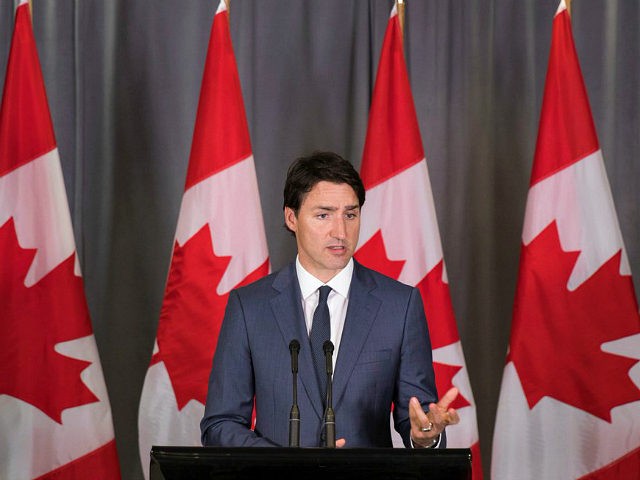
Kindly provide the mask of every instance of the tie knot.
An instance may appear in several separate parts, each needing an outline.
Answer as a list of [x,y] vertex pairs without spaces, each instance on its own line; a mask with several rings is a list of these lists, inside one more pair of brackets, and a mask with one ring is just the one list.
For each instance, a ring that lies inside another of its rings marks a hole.
[[322,285],[324,286],[319,287],[319,304],[322,303],[326,303],[327,301],[328,296],[332,289],[328,286],[326,285]]

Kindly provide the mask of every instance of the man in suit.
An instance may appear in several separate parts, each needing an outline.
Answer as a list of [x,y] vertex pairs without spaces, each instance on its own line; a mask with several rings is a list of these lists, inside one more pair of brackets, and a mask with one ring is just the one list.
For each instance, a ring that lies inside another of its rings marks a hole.
[[[284,224],[295,236],[298,252],[295,262],[247,286],[233,290],[230,294],[213,362],[204,417],[201,422],[202,442],[204,446],[287,446],[289,441],[289,416],[292,404],[291,339],[300,343],[297,400],[300,417],[300,447],[324,446],[326,432],[325,416],[327,398],[323,354],[314,339],[330,340],[334,346],[332,402],[335,419],[336,447],[392,447],[390,413],[393,409],[394,426],[408,448],[446,447],[445,426],[459,422],[458,414],[450,405],[458,393],[454,387],[438,400],[435,383],[429,335],[421,297],[418,290],[364,267],[352,258],[358,242],[361,208],[365,200],[365,189],[357,172],[349,162],[332,152],[317,152],[298,159],[289,167],[284,190]],[[252,417],[255,405],[255,426]]]

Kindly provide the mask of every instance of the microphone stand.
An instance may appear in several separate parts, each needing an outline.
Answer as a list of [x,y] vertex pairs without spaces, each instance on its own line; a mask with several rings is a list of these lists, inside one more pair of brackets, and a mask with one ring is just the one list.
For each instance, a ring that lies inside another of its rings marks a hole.
[[333,371],[332,362],[332,356],[334,348],[332,341],[328,340],[323,343],[323,348],[325,355],[326,365],[327,381],[326,404],[324,424],[326,437],[326,447],[335,448],[336,435],[335,428],[335,416],[332,404],[332,375]]
[[298,362],[298,354],[300,347],[298,340],[294,339],[290,342],[289,346],[291,357],[291,364],[293,384],[293,394],[292,396],[293,400],[289,418],[289,447],[299,447],[300,429],[300,417],[299,408],[297,404],[297,384]]

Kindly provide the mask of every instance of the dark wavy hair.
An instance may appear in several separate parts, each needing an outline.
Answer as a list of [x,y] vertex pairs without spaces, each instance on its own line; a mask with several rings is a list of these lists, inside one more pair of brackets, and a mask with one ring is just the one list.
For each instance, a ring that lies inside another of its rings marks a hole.
[[305,197],[319,181],[325,181],[337,184],[347,184],[352,187],[358,198],[360,208],[365,203],[365,188],[358,173],[350,162],[334,152],[316,151],[310,155],[297,158],[288,169],[283,195],[283,209],[288,206],[297,214]]

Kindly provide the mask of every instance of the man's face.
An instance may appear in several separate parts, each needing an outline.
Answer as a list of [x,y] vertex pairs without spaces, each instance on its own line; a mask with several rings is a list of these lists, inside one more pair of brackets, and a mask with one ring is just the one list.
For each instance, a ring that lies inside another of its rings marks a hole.
[[358,242],[360,223],[360,205],[356,194],[352,187],[347,184],[337,184],[325,181],[321,181],[314,186],[305,197],[296,216],[291,208],[285,207],[284,211],[286,226],[295,232],[300,262],[306,270],[325,283],[345,267],[352,256]]

